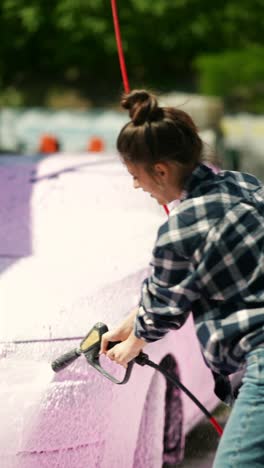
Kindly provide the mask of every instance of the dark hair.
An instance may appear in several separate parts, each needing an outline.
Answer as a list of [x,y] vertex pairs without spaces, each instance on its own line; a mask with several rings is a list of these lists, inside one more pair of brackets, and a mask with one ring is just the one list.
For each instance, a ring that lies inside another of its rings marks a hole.
[[171,107],[159,107],[157,99],[154,95],[144,90],[134,90],[128,94],[124,94],[121,100],[121,104],[123,108],[128,110],[131,119],[121,130],[117,140],[117,149],[124,161],[129,161],[135,163],[143,163],[147,168],[151,168],[155,163],[168,161],[177,163],[186,168],[195,166],[201,161],[202,146],[202,142],[198,134],[196,126],[190,116],[182,110]]

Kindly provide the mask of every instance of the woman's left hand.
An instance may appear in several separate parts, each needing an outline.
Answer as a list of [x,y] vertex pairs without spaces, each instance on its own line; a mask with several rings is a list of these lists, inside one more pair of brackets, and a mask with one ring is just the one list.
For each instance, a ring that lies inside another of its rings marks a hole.
[[106,356],[110,359],[123,366],[127,369],[127,364],[137,356],[138,356],[143,348],[147,343],[143,340],[136,337],[132,331],[127,339],[116,345],[112,348],[106,352]]

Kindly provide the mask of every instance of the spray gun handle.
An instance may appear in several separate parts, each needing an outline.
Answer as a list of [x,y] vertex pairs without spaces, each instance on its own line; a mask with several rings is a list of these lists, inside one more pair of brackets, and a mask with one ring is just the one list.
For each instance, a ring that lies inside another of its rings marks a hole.
[[[80,348],[86,359],[91,366],[92,366],[104,376],[110,380],[114,383],[119,384],[123,384],[127,382],[130,376],[134,362],[132,361],[128,364],[123,380],[119,380],[103,368],[100,362],[100,356],[99,354],[101,346],[102,335],[108,331],[108,326],[101,322],[97,322],[94,326],[86,336],[80,344]],[[120,342],[108,342],[108,349],[110,349]]]
[[[118,379],[103,368],[100,362],[100,356],[99,354],[101,346],[102,335],[108,331],[108,327],[102,322],[97,322],[94,326],[84,338],[80,344],[80,348],[75,348],[59,357],[52,362],[51,366],[53,371],[57,372],[65,368],[74,361],[82,354],[83,354],[90,365],[92,366],[104,376],[110,380],[114,383],[119,384],[123,384],[127,382],[131,374],[132,368],[135,361],[133,360],[129,362],[122,380],[118,380]],[[109,342],[108,349],[113,347],[120,342]]]

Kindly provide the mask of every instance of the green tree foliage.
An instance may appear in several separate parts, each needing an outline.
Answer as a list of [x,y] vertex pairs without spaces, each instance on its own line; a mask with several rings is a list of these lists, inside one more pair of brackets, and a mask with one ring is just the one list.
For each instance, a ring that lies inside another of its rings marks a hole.
[[[28,99],[34,96],[34,90],[37,85],[45,92],[47,86],[74,83],[89,94],[111,94],[111,89],[122,89],[112,19],[110,0],[1,0],[0,9],[0,84],[2,88],[13,87],[28,87]],[[131,86],[152,86],[164,90],[177,87],[193,90],[196,82],[193,61],[198,55],[217,53],[232,49],[241,49],[262,43],[263,37],[263,0],[178,0],[128,0],[124,1],[118,0],[118,6],[123,42]]]
[[197,66],[200,72],[200,89],[205,94],[218,95],[224,97],[228,107],[232,110],[238,110],[243,109],[263,113],[264,111],[264,47],[258,46],[252,46],[242,50],[230,50],[217,54],[200,56],[196,61]]

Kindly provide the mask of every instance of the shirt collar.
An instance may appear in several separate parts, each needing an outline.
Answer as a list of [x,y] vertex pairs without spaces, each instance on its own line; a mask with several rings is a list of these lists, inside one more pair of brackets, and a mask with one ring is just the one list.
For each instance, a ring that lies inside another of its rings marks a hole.
[[177,207],[179,203],[183,201],[199,186],[200,186],[201,181],[211,176],[213,172],[211,168],[206,165],[202,163],[200,163],[193,171],[186,181],[185,183],[179,199],[174,200],[167,205],[169,209],[170,213]]
[[184,186],[180,199],[182,201],[188,197],[197,187],[200,187],[201,182],[208,178],[212,178],[211,177],[213,173],[212,169],[206,165],[202,163],[200,163],[193,171],[186,181],[184,185]]

